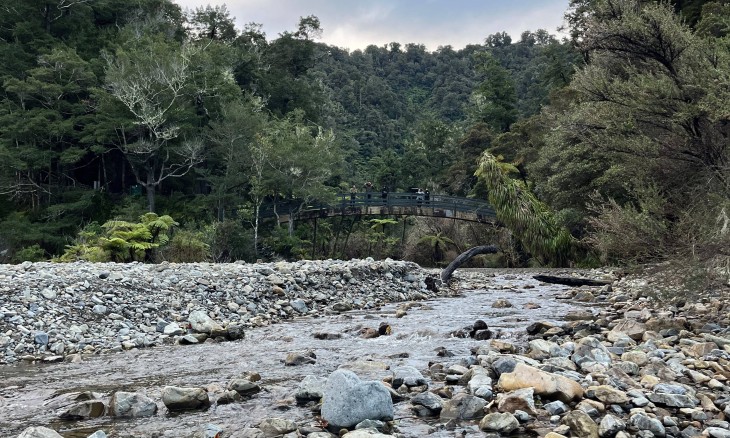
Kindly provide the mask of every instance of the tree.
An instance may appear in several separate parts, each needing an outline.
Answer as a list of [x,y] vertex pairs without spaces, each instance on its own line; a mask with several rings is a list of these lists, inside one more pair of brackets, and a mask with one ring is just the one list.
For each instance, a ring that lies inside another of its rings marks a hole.
[[236,39],[237,35],[234,19],[229,13],[225,5],[219,6],[212,6],[208,5],[204,7],[198,7],[188,13],[189,30],[189,34],[192,39],[206,39],[216,41],[223,41],[230,42]]
[[118,146],[130,165],[138,184],[146,189],[149,211],[155,211],[155,191],[165,179],[180,177],[186,174],[196,165],[202,162],[204,149],[202,141],[194,128],[194,120],[198,104],[205,111],[205,99],[222,92],[225,82],[222,69],[207,70],[213,66],[205,65],[205,47],[189,42],[179,43],[167,40],[159,35],[149,35],[128,42],[128,47],[118,49],[115,56],[107,58],[106,75],[107,90],[128,110],[137,132],[122,134],[122,141]]
[[504,165],[492,154],[485,152],[480,160],[476,175],[486,183],[490,203],[494,206],[497,217],[520,241],[526,250],[543,264],[547,264],[555,266],[566,266],[572,257],[574,241],[568,230],[561,226],[552,210],[535,196],[523,182],[513,179],[507,174],[516,171],[513,167]]
[[341,168],[341,154],[333,132],[319,127],[308,126],[303,119],[303,112],[297,111],[285,118],[272,120],[265,132],[267,142],[274,146],[275,154],[269,162],[275,173],[273,184],[282,198],[297,202],[289,204],[289,235],[293,234],[293,216],[306,205],[314,200],[326,200],[333,194],[333,187],[327,183],[335,178]]
[[[662,230],[669,247],[683,240],[673,235],[680,223],[708,223],[710,216],[719,214],[724,202],[710,206],[698,202],[709,199],[728,199],[730,192],[730,162],[728,105],[729,93],[727,45],[720,39],[700,39],[676,16],[669,5],[625,0],[606,0],[591,10],[581,45],[591,62],[575,74],[570,84],[571,102],[547,113],[546,117],[553,117],[552,126],[538,160],[531,168],[535,179],[542,181],[537,190],[554,208],[586,211],[593,193],[597,193],[608,205],[626,209],[626,217],[656,216],[657,210],[662,212],[661,222],[652,228]],[[652,211],[641,210],[648,205]]]
[[474,116],[476,120],[487,124],[497,132],[504,132],[508,130],[510,125],[517,119],[516,103],[517,99],[513,82],[508,71],[500,65],[496,58],[490,52],[481,52],[476,55],[477,65],[477,70],[483,80],[476,90],[472,98]]

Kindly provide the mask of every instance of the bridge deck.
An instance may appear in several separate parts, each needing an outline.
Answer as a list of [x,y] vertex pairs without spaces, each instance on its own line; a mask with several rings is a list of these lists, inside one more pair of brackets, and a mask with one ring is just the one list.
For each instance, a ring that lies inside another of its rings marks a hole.
[[[295,219],[308,219],[348,215],[413,216],[419,216],[438,217],[485,223],[496,223],[496,215],[489,202],[472,199],[442,195],[430,195],[428,200],[423,194],[393,192],[384,197],[379,191],[368,193],[342,193],[337,195],[336,201],[330,204],[326,204],[308,206],[298,213]],[[289,216],[285,214],[279,217],[279,222],[289,222]]]

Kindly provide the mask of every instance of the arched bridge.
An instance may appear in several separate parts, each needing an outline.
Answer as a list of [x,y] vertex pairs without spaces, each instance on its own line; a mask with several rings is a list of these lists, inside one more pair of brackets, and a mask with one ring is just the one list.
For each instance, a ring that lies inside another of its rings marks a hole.
[[[336,196],[336,200],[328,204],[307,205],[295,214],[295,220],[322,218],[326,217],[366,215],[375,216],[421,216],[445,218],[484,223],[496,223],[496,216],[494,210],[488,202],[474,199],[442,195],[394,192],[385,194],[377,191],[367,193],[341,193]],[[279,222],[289,222],[289,215],[285,213],[279,215]],[[280,208],[279,211],[285,212],[287,208]]]

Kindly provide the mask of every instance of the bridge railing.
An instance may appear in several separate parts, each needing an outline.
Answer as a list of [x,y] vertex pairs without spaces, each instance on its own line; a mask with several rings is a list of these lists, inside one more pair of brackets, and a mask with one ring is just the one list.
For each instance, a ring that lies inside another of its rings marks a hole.
[[489,202],[445,195],[433,194],[428,195],[418,193],[390,192],[386,194],[379,192],[367,192],[365,193],[338,193],[336,204],[330,207],[338,207],[343,209],[357,207],[405,207],[426,208],[438,210],[447,210],[457,212],[468,213],[491,218],[495,217],[495,213]]
[[[292,206],[298,210],[297,216],[304,217],[329,216],[335,214],[408,214],[441,217],[454,217],[458,214],[473,216],[471,220],[484,221],[489,221],[496,218],[495,212],[488,202],[474,199],[434,194],[429,195],[406,192],[389,192],[384,197],[382,192],[362,192],[358,193],[340,193],[336,195],[334,200],[328,203],[315,202],[304,206],[299,211],[300,203],[292,201],[278,204],[277,209],[281,215],[286,215]],[[272,206],[265,206],[260,213],[262,217],[269,217],[274,215]]]

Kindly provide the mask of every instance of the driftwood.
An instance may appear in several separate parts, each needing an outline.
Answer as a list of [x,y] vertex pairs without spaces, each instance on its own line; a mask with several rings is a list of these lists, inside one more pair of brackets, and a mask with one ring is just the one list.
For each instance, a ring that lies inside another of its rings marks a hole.
[[571,286],[602,286],[607,285],[612,283],[611,281],[601,280],[596,280],[584,278],[567,277],[563,277],[546,275],[536,275],[532,277],[539,281],[547,283],[555,284],[559,284]]
[[480,246],[472,248],[464,252],[454,259],[441,273],[441,281],[446,284],[451,278],[454,271],[474,256],[482,254],[490,254],[498,252],[499,248],[493,245],[488,245],[486,246]]

